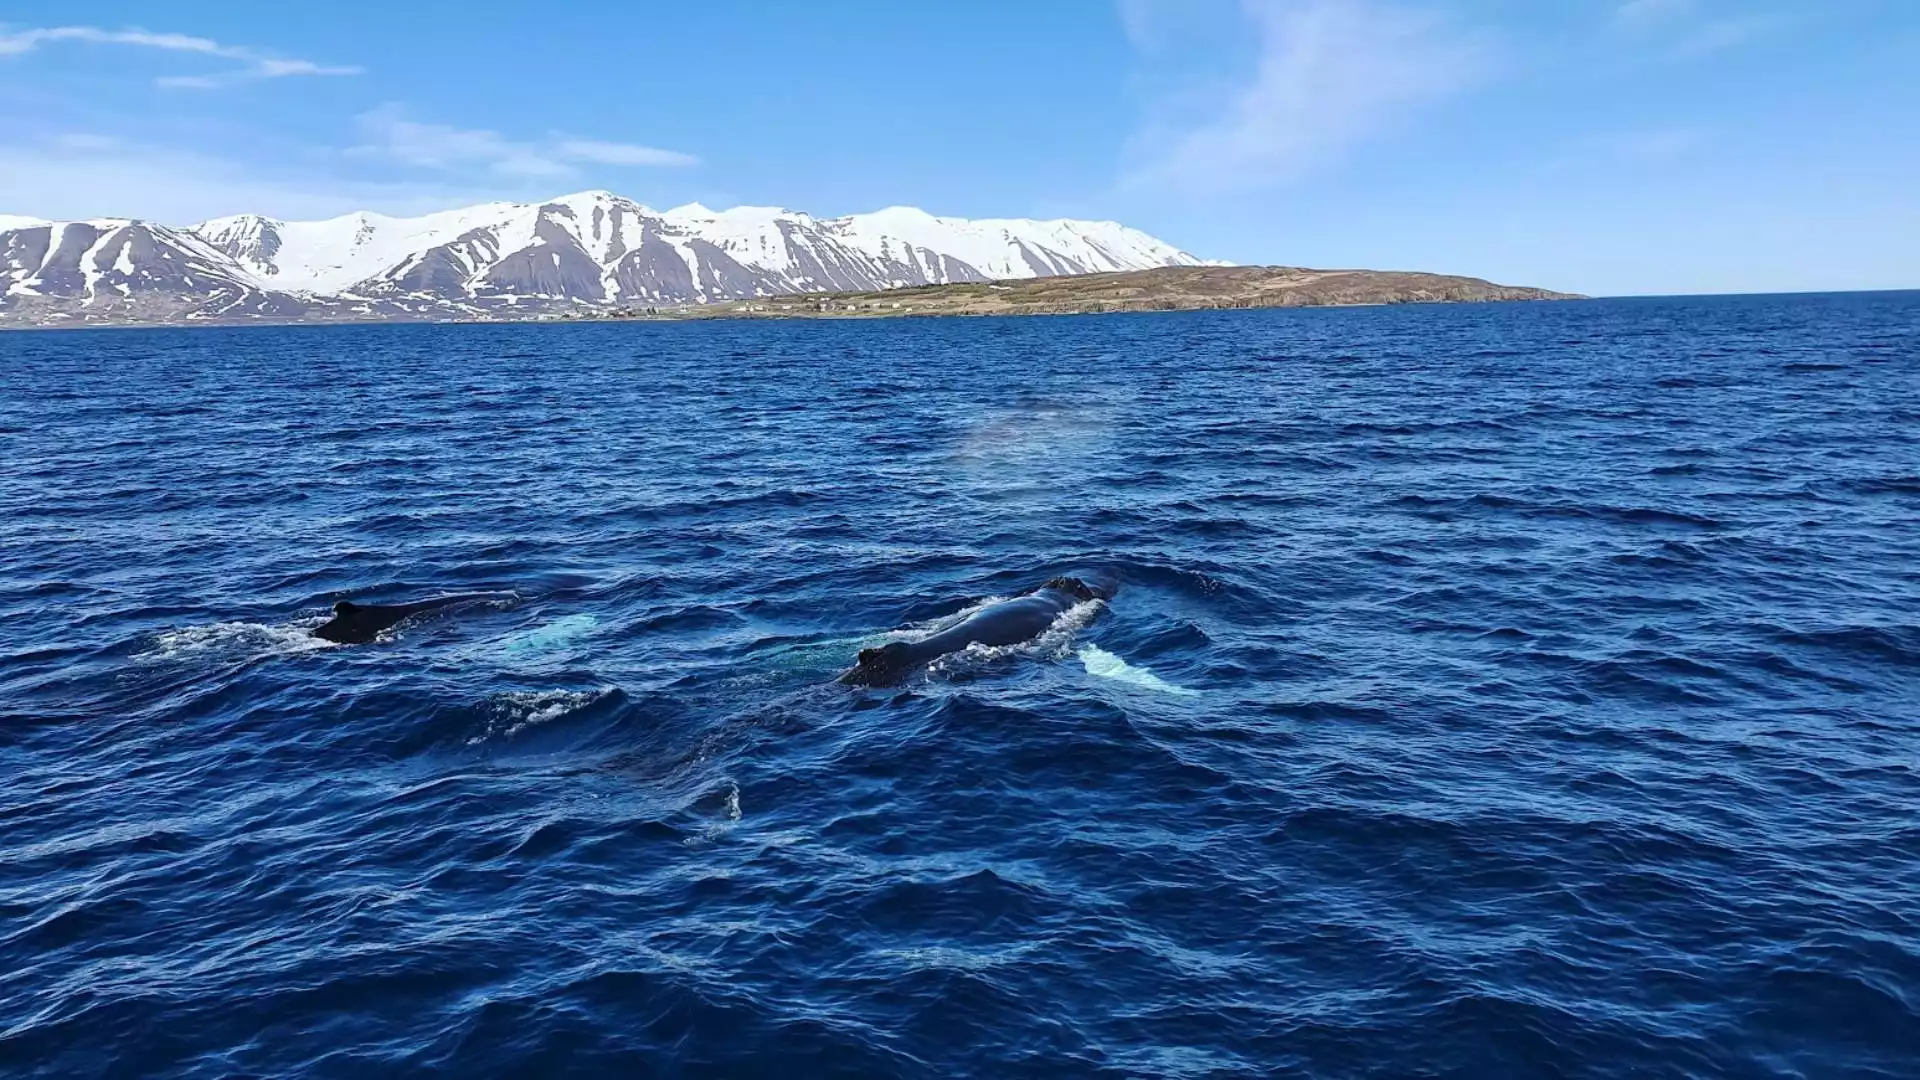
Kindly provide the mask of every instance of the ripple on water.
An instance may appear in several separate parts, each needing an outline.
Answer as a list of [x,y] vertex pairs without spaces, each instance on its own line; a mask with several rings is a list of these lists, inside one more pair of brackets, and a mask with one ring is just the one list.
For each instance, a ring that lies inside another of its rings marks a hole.
[[[56,1075],[713,1075],[1908,1076],[1920,1054],[1920,772],[1920,480],[1920,296],[1894,294],[990,320],[655,325],[286,327],[4,335],[0,541],[0,1071]],[[926,634],[1058,573],[1116,576],[1114,600],[1078,606],[1035,643],[956,654],[900,688],[856,693],[831,682],[862,646]],[[310,637],[331,600],[501,590],[518,599],[401,626],[376,644],[342,648]]]

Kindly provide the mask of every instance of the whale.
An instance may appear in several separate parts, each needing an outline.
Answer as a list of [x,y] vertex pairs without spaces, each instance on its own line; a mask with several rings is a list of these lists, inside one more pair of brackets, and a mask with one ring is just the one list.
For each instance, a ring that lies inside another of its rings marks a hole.
[[385,631],[410,618],[456,606],[498,598],[498,594],[466,594],[396,605],[362,604],[342,600],[334,605],[332,619],[310,632],[315,637],[341,644],[365,644],[373,642]]
[[977,644],[992,647],[1012,645],[1030,641],[1044,633],[1060,616],[1077,604],[1112,598],[1116,587],[1108,581],[1090,583],[1074,577],[1059,577],[1015,597],[982,608],[950,628],[916,641],[898,641],[859,651],[854,666],[839,676],[838,683],[855,686],[878,687],[897,685],[912,672],[941,657]]

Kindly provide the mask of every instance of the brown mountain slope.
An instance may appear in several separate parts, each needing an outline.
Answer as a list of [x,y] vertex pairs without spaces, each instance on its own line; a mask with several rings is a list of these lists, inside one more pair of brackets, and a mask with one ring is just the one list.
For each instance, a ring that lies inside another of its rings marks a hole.
[[[880,291],[809,294],[658,310],[653,314],[681,317],[830,316],[1057,314],[1139,311],[1570,299],[1581,297],[1537,288],[1504,286],[1473,278],[1413,272],[1308,269],[1287,267],[1178,267],[1142,271],[919,287]],[[646,315],[645,309],[621,314]]]

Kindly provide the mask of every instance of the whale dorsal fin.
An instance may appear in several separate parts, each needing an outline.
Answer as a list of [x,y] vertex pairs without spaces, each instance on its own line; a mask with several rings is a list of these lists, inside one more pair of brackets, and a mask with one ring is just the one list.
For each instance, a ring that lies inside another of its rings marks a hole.
[[903,662],[909,650],[905,642],[889,642],[881,647],[860,650],[856,660],[863,665],[889,667]]

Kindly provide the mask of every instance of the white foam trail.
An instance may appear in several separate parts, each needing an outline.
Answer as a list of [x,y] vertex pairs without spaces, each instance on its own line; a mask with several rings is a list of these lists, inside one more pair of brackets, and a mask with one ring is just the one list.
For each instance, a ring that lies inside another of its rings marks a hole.
[[610,688],[590,691],[516,691],[501,693],[487,704],[485,727],[466,741],[468,745],[477,745],[497,739],[508,739],[529,728],[554,721],[611,693]]
[[1166,682],[1148,670],[1130,665],[1117,656],[1092,645],[1085,645],[1077,652],[1087,672],[1092,675],[1127,683],[1144,688],[1179,696],[1198,696],[1199,692]]
[[569,644],[597,628],[599,621],[597,617],[589,614],[577,614],[564,617],[548,624],[509,638],[500,647],[500,652],[507,656],[526,656],[547,652]]
[[1064,657],[1075,635],[1094,620],[1107,607],[1103,600],[1096,599],[1075,604],[1060,615],[1048,629],[1027,646],[1038,655],[1055,658]]
[[727,781],[727,792],[722,809],[725,816],[725,821],[709,821],[698,834],[685,837],[681,843],[688,846],[721,840],[731,833],[742,819],[741,796],[740,787],[736,781]]
[[212,656],[256,656],[304,652],[335,647],[336,643],[312,636],[311,630],[325,620],[316,618],[305,622],[277,625],[237,622],[229,622],[189,627],[163,632],[154,636],[150,647],[136,658],[144,661],[163,662],[193,659]]

